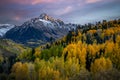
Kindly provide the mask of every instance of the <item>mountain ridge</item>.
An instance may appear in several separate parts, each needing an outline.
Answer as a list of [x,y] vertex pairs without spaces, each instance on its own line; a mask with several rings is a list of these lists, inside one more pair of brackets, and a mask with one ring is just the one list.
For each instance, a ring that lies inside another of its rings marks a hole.
[[56,19],[53,18],[44,13],[42,14],[38,17],[37,18],[33,18],[25,22],[20,26],[17,26],[8,31],[5,35],[4,38],[10,39],[16,42],[24,44],[33,43],[38,42],[38,44],[36,45],[45,44],[46,42],[50,42],[52,38],[53,42],[54,41],[64,36],[71,30],[74,28],[76,28],[76,25],[69,24],[65,24],[62,20]]
[[4,36],[6,32],[15,27],[15,25],[9,24],[0,24],[0,37],[3,37]]

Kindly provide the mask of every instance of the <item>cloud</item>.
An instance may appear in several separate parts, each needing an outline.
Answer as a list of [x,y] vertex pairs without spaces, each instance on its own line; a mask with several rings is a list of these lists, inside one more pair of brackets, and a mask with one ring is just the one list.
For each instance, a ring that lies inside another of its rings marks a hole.
[[18,21],[21,19],[19,16],[15,16],[13,19],[13,20]]
[[0,2],[0,5],[9,4],[14,4],[12,3],[17,4],[23,4],[26,5],[24,4],[33,5],[44,3],[49,3],[60,2],[64,0],[4,0]]
[[0,2],[0,5],[11,4],[29,4],[31,2],[28,0],[23,0],[25,1],[19,0],[4,0]]
[[[0,5],[11,4],[23,4],[21,5],[30,4],[35,4],[44,2],[44,0],[4,0],[0,2]],[[47,0],[50,1],[52,0]]]
[[103,0],[86,0],[86,3],[94,3],[102,1]]
[[[54,17],[56,18],[60,18],[66,21],[71,22],[71,21],[76,22],[80,22],[80,19],[82,22],[82,18],[81,20],[80,18],[82,15],[84,19],[84,16],[90,13],[92,13],[94,15],[96,11],[101,11],[101,12],[105,9],[107,12],[109,8],[110,9],[115,9],[117,10],[113,12],[115,13],[106,14],[110,16],[116,13],[118,14],[119,12],[116,12],[119,10],[120,12],[119,6],[120,6],[119,4],[120,0],[66,0],[68,1],[62,0],[1,0],[0,3],[0,23],[5,23],[20,24],[31,18],[33,18],[39,16],[42,12],[49,14]],[[100,17],[103,14],[99,14]],[[91,15],[86,16],[89,17],[91,17]],[[93,16],[94,19],[97,16]],[[116,8],[113,7],[116,6]],[[79,20],[75,20],[78,19],[79,18]],[[92,3],[94,4],[91,4]]]
[[41,3],[52,3],[56,1],[57,0],[32,0],[31,3],[33,5]]
[[73,11],[73,7],[72,6],[68,6],[60,10],[57,10],[55,13],[55,15],[60,15],[58,16],[63,15],[69,13]]

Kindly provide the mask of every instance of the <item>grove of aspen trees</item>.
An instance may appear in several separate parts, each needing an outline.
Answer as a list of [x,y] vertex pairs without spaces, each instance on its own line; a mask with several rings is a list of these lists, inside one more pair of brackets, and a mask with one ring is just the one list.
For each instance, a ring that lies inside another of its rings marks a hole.
[[[114,20],[108,21],[104,20],[101,22],[96,22],[96,24],[91,24],[91,23],[84,25],[78,25],[77,29],[75,30],[70,31],[67,35],[60,39],[54,42],[48,43],[44,44],[46,45],[39,46],[35,48],[28,48],[17,55],[15,59],[15,63],[10,68],[8,73],[4,73],[0,74],[1,79],[0,80],[120,80],[120,19],[116,20]],[[0,63],[2,63],[3,59],[0,55]]]

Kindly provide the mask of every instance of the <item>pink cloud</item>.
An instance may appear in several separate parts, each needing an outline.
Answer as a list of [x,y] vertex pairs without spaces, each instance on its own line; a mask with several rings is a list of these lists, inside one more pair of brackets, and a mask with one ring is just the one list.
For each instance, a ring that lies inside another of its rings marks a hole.
[[52,3],[58,1],[62,1],[60,0],[3,0],[5,1],[1,1],[0,4],[4,4],[2,5],[6,4],[10,4],[12,3],[19,4],[32,4],[33,5],[43,3]]
[[86,0],[86,3],[94,3],[102,1],[103,0]]
[[63,15],[73,11],[73,7],[72,6],[68,6],[63,9],[59,10],[58,10],[54,13],[57,15]]
[[32,0],[31,4],[33,5],[41,3],[52,3],[56,1],[57,0]]
[[20,17],[19,16],[15,16],[13,19],[17,21],[21,20],[20,19]]

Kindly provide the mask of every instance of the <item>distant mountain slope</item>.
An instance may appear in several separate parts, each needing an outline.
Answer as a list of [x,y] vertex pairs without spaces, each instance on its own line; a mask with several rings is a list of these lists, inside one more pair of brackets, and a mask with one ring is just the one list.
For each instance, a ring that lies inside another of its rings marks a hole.
[[0,24],[0,37],[4,36],[5,33],[14,27],[15,27],[15,25],[9,24]]
[[[22,46],[24,45],[18,44],[10,40],[4,39],[0,39],[0,54],[3,54],[4,55],[9,53],[3,53],[6,52],[6,51],[13,54],[19,54],[24,52],[27,48],[27,47]],[[1,51],[5,51],[3,52]]]
[[5,72],[5,73],[9,73],[10,72],[9,68],[10,69],[12,65],[16,62],[16,57],[21,54],[25,52],[29,49],[31,48],[26,47],[22,46],[24,45],[18,44],[10,40],[4,39],[0,39],[0,73]]
[[62,21],[58,19],[55,19],[51,17],[44,13],[45,14],[41,14],[38,18],[34,18],[24,23],[23,25],[12,28],[11,30],[6,33],[4,37],[8,39],[11,39],[17,42],[25,44],[30,44],[34,45],[34,41],[36,46],[37,43],[37,45],[47,43],[45,42],[50,42],[51,40],[55,40],[62,37],[68,33],[71,29],[76,27],[76,25],[68,24],[66,24]]

